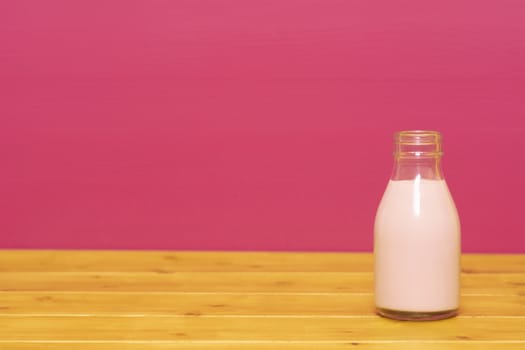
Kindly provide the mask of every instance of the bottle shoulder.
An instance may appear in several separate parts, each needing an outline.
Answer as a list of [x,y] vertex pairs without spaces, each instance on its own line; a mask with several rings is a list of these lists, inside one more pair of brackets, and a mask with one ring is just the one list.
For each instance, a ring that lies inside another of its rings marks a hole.
[[431,217],[442,220],[447,218],[451,218],[457,221],[457,210],[451,194],[445,180],[390,180],[382,198],[376,215],[376,219],[381,218],[388,220],[397,219],[397,217],[405,218],[410,217],[416,219]]

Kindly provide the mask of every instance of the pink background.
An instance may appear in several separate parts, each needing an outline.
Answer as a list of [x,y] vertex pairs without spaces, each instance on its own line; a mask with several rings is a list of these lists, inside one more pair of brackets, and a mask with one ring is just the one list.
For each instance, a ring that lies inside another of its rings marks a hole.
[[445,172],[462,218],[464,252],[525,252],[524,200],[525,196],[525,2],[520,0],[468,1],[361,1],[307,0],[47,1],[1,1],[0,6],[0,248],[124,248],[371,251],[373,216],[391,171],[391,133],[401,129],[436,129],[444,132]]

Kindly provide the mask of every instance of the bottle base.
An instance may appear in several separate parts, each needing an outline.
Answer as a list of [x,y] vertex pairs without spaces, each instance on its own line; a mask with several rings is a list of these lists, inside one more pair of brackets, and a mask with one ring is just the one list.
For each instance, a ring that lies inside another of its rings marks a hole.
[[450,318],[456,316],[458,313],[458,309],[447,310],[441,311],[423,312],[413,311],[405,311],[395,310],[377,307],[376,310],[379,315],[387,318],[404,321],[429,321],[440,320]]

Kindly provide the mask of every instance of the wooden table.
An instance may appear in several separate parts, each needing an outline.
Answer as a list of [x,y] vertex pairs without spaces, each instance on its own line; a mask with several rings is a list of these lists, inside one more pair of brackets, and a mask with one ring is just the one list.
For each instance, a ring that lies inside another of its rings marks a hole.
[[372,289],[373,285],[371,254],[263,253],[119,252],[113,251],[0,251],[0,349],[75,349],[82,350],[105,349],[189,349],[193,350],[216,349],[291,349],[295,350],[312,349],[525,349],[525,255],[464,255],[463,262],[461,314],[457,318],[441,321],[419,323],[394,321],[381,318],[374,314]]

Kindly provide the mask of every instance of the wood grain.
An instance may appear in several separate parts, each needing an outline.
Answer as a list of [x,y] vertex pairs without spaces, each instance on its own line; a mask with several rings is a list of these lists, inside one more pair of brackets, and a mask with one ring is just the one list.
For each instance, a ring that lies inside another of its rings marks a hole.
[[[0,291],[54,291],[99,292],[129,291],[142,292],[208,292],[267,293],[371,293],[373,288],[373,274],[369,272],[260,272],[240,272],[125,272],[17,272],[0,272]],[[462,278],[462,293],[468,295],[476,294],[505,295],[525,295],[525,285],[522,274],[514,273],[463,273]]]
[[255,341],[259,340],[300,341],[328,341],[347,342],[367,340],[505,340],[523,341],[525,318],[457,318],[439,322],[415,323],[391,321],[378,317],[346,318],[342,317],[294,317],[270,318],[262,316],[254,317],[205,317],[201,316],[171,317],[142,316],[133,318],[125,317],[81,317],[35,316],[29,317],[21,316],[0,318],[0,339],[10,340],[176,340]]
[[[177,294],[163,293],[94,293],[90,294],[76,293],[33,292],[27,293],[9,292],[0,294],[0,316],[32,315],[100,316],[138,317],[143,315],[184,316],[200,315],[205,316],[259,315],[266,316],[341,316],[345,317],[358,316],[374,316],[373,295],[369,294],[282,294],[228,294],[220,293],[206,294],[184,293]],[[486,296],[462,296],[460,317],[481,316],[525,316],[525,296]]]
[[[0,253],[0,271],[7,271],[20,272],[24,271],[67,272],[153,272],[157,271],[170,272],[254,272],[259,271],[274,272],[371,272],[373,268],[373,256],[369,253],[303,253],[249,252],[181,252],[159,251],[63,251],[41,250],[27,251],[5,250]],[[525,269],[525,255],[510,254],[500,255],[490,255],[489,262],[486,255],[480,254],[470,254],[462,256],[462,264],[464,273],[523,273]]]
[[522,341],[515,342],[509,341],[496,342],[478,341],[445,341],[441,342],[427,341],[394,341],[365,342],[359,341],[335,343],[325,342],[301,342],[273,341],[265,342],[261,341],[253,342],[190,342],[168,341],[133,341],[129,342],[123,341],[110,342],[102,341],[88,341],[74,342],[70,341],[50,342],[46,341],[25,343],[0,342],[1,349],[12,350],[67,350],[71,349],[80,350],[112,350],[116,349],[123,350],[169,350],[173,349],[182,350],[207,350],[211,349],[218,350],[273,350],[278,349],[301,350],[380,350],[384,349],[389,350],[453,350],[457,349],[468,350],[521,350],[525,347]]
[[422,323],[398,322],[381,318],[374,314],[372,260],[371,254],[246,253],[137,252],[54,251],[0,251],[0,349],[77,349],[81,350],[104,349],[259,349],[387,349],[525,349],[525,255],[464,255],[463,260],[461,311],[457,318],[442,321]]

